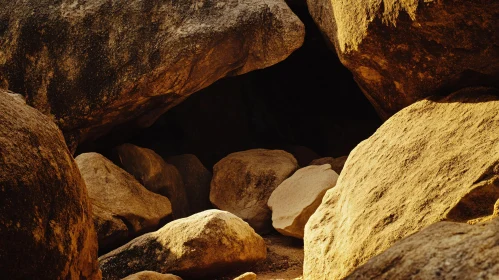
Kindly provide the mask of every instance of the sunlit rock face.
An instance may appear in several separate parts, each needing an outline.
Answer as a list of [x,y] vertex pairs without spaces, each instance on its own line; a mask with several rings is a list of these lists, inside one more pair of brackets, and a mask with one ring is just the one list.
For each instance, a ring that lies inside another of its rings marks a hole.
[[495,279],[499,273],[499,264],[496,260],[499,256],[499,236],[497,232],[499,228],[499,219],[496,218],[489,223],[477,225],[469,225],[461,223],[439,222],[424,229],[420,232],[402,240],[386,251],[359,268],[346,278],[347,280],[360,279],[366,280],[371,279],[427,279],[432,280],[443,279]]
[[322,203],[306,225],[304,242],[305,250],[304,279],[342,279],[368,260],[389,248],[397,241],[430,225],[443,220],[474,223],[488,219],[497,214],[495,203],[499,197],[499,111],[498,89],[469,88],[457,92],[446,98],[422,100],[397,113],[382,125],[373,136],[361,143],[351,152],[335,187],[327,192]]
[[387,118],[399,110],[425,97],[435,94],[448,94],[465,86],[498,85],[499,69],[499,38],[496,34],[498,26],[499,2],[484,0],[470,2],[465,0],[449,1],[437,1],[399,0],[391,1],[363,0],[355,1],[333,0],[308,0],[308,6],[311,14],[327,39],[335,49],[343,64],[353,72],[354,78],[382,117]]
[[50,119],[24,103],[19,99],[0,89],[0,270],[2,279],[101,279],[97,261],[97,236],[91,219],[91,208],[84,183],[76,164],[65,144],[62,133]]
[[27,0],[20,4],[13,1],[4,1],[0,15],[0,87],[15,91],[25,96],[28,103],[52,118],[62,129],[70,146],[74,147],[82,141],[105,133],[115,125],[137,119],[138,126],[148,126],[160,115],[183,100],[191,94],[226,76],[240,74],[272,65],[284,59],[302,44],[304,36],[304,26],[283,1],[244,0],[204,1],[195,0],[181,1],[109,1],[103,0],[81,1]]

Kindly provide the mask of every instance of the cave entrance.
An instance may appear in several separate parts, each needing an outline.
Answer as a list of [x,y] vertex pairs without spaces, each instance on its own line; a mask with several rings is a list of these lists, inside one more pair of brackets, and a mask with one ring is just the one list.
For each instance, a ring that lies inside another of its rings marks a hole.
[[176,154],[190,153],[195,155],[209,168],[229,153],[256,148],[282,149],[298,153],[300,157],[307,159],[316,156],[324,157],[329,156],[336,157],[345,156],[361,141],[367,138],[381,125],[382,121],[353,79],[352,75],[340,62],[337,56],[327,45],[320,32],[304,6],[293,7],[295,12],[306,25],[306,36],[304,45],[284,61],[268,68],[221,80],[207,88],[196,93],[161,117],[149,128],[131,133],[113,133],[96,141],[90,145],[83,145],[79,152],[92,150],[107,154],[112,147],[126,142],[152,149],[164,157]]

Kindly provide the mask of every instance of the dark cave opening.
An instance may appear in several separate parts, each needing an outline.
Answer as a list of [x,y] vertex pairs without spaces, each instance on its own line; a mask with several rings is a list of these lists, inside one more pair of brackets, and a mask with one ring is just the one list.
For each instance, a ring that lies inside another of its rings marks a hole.
[[294,6],[294,11],[306,25],[306,36],[304,45],[284,61],[268,68],[252,72],[239,76],[225,78],[194,94],[159,118],[151,127],[139,130],[127,131],[121,128],[91,143],[83,143],[76,153],[95,151],[108,156],[113,147],[125,143],[129,143],[152,149],[163,157],[187,153],[195,154],[209,169],[218,161],[230,153],[254,148],[285,149],[303,158],[324,157],[328,156],[337,157],[347,155],[358,143],[367,138],[383,123],[374,109],[357,85],[348,69],[343,66],[336,55],[327,45],[305,6]]

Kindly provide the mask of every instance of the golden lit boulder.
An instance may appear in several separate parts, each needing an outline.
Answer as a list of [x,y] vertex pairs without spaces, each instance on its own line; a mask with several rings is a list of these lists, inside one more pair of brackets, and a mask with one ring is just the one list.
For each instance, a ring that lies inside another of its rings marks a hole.
[[150,149],[143,148],[130,144],[124,144],[115,148],[116,159],[116,163],[133,176],[147,189],[155,193],[168,197],[172,205],[172,215],[174,219],[186,217],[190,215],[189,205],[183,180],[181,175],[175,166],[164,161],[162,157]]
[[388,249],[397,241],[439,221],[445,220],[474,223],[495,215],[494,206],[499,196],[499,91],[495,89],[479,88],[469,88],[457,92],[446,98],[434,98],[420,101],[400,111],[387,121],[368,139],[362,142],[351,152],[336,186],[327,192],[320,206],[306,225],[304,243],[305,248],[304,279],[342,279],[373,257]]
[[149,191],[145,188],[130,175],[103,156],[97,153],[84,153],[75,158],[82,176],[85,181],[90,199],[94,209],[93,219],[97,230],[99,241],[99,248],[101,252],[108,251],[122,245],[138,235],[157,229],[161,221],[165,220],[172,212],[170,201],[166,197]]
[[125,278],[122,280],[183,280],[179,277],[171,274],[163,274],[152,271],[141,271],[143,272],[136,273]]
[[203,277],[219,273],[225,273],[229,270],[251,264],[266,258],[266,248],[264,240],[245,222],[236,216],[228,212],[217,210],[208,210],[188,217],[170,222],[158,231],[143,235],[133,240],[127,244],[103,256],[99,259],[104,278],[112,280],[122,278],[133,273],[148,270],[163,273],[171,273],[189,278]]
[[209,0],[203,1],[193,0],[171,1],[147,0],[111,1],[103,0],[81,1],[26,0],[20,4],[14,1],[3,1],[0,13],[0,88],[10,89],[27,97],[28,103],[47,115],[51,115],[63,131],[72,148],[84,140],[104,134],[117,125],[132,121],[139,126],[148,126],[165,111],[183,101],[190,95],[224,77],[241,74],[273,65],[283,60],[303,44],[304,26],[283,0],[229,0],[223,1]]
[[486,224],[470,225],[461,223],[441,222],[432,225],[415,234],[396,243],[388,250],[370,260],[365,264],[357,269],[345,279],[351,280],[406,279],[423,279],[427,280],[450,279],[496,279],[499,274],[499,235],[499,220],[495,219]]
[[472,1],[460,0],[448,1],[426,0],[393,0],[389,1],[361,0],[350,1],[342,0],[307,0],[310,13],[330,44],[334,47],[342,63],[352,72],[357,83],[382,117],[387,118],[399,110],[415,102],[431,95],[440,94],[446,95],[467,86],[499,86],[499,39],[497,35],[499,1],[482,0]]
[[331,165],[325,164],[323,165],[313,165],[298,170],[290,177],[282,182],[274,191],[271,195],[268,201],[268,205],[272,212],[273,227],[282,234],[298,238],[303,238],[305,225],[310,217],[316,210],[319,206],[326,191],[334,187],[336,184],[338,177],[337,173],[331,169]]
[[298,168],[297,160],[290,154],[284,151],[280,150],[253,149],[251,150],[233,153],[222,159],[214,166],[213,173],[213,178],[211,184],[210,199],[213,204],[218,208],[232,213],[246,221],[259,233],[265,233],[272,229],[271,220],[271,211],[267,205],[268,200],[273,191]]
[[2,279],[101,279],[97,261],[97,238],[92,221],[91,209],[84,183],[73,158],[65,144],[62,133],[50,119],[3,90],[0,90],[0,274]]

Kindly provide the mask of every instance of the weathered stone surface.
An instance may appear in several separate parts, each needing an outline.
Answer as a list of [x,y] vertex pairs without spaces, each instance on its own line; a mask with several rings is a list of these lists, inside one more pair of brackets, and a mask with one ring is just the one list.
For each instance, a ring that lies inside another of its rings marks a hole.
[[255,280],[257,279],[257,275],[255,273],[251,272],[247,272],[233,279],[236,280]]
[[53,117],[72,144],[106,132],[113,126],[143,116],[138,122],[141,126],[147,126],[165,111],[179,103],[191,94],[209,85],[220,78],[270,66],[284,59],[302,44],[304,35],[304,26],[283,1],[275,0],[175,1],[117,1],[97,0],[84,2],[44,0],[28,0],[20,4],[13,1],[3,1],[0,16],[0,87],[15,91],[27,97],[27,102],[44,113]]
[[156,230],[160,222],[172,213],[170,201],[165,197],[151,192],[146,189],[130,175],[100,154],[94,153],[87,153],[77,156],[76,161],[86,185],[90,199],[94,209],[93,218],[97,230],[100,250],[105,252],[118,247],[140,234],[150,231]]
[[125,278],[122,280],[181,280],[183,279],[179,277],[172,274],[163,274],[152,271],[141,271],[143,272],[136,273]]
[[47,117],[13,97],[5,91],[0,90],[0,272],[2,279],[101,279],[97,261],[97,239],[91,217],[91,211],[84,182],[57,126]]
[[472,225],[448,222],[440,222],[430,226],[415,234],[400,241],[383,253],[375,257],[352,273],[347,279],[436,279],[464,279],[468,280],[477,279],[496,279],[499,274],[499,264],[497,260],[499,256],[499,220],[495,219],[488,224]]
[[189,154],[185,154],[183,155],[173,156],[167,158],[167,162],[175,166],[180,173],[181,174],[191,213],[196,213],[213,208],[211,203],[209,200],[210,184],[212,177],[212,175],[195,155]]
[[298,238],[303,238],[305,225],[310,217],[320,205],[323,197],[327,191],[335,186],[338,178],[338,174],[332,170],[329,164],[317,166],[309,166],[298,170],[290,177],[282,182],[274,191],[271,195],[268,201],[268,205],[272,212],[273,227],[282,234]]
[[347,276],[356,268],[390,247],[397,241],[427,226],[442,220],[474,223],[494,214],[494,205],[499,197],[499,121],[498,89],[468,88],[455,93],[447,98],[420,101],[399,112],[383,124],[374,135],[357,146],[350,154],[336,187],[327,192],[321,205],[310,219],[305,228],[305,252],[304,279],[340,279]]
[[211,184],[210,197],[210,201],[218,208],[232,213],[246,221],[258,232],[263,233],[267,232],[272,229],[271,220],[271,212],[267,205],[268,200],[273,191],[298,168],[297,160],[290,154],[281,150],[275,150],[255,149],[230,154],[215,165],[213,171],[213,178]]
[[143,235],[133,240],[127,244],[103,256],[99,259],[104,278],[114,280],[139,271],[148,270],[164,273],[173,273],[184,277],[204,277],[213,273],[222,272],[261,260],[266,259],[266,249],[264,241],[249,225],[231,213],[218,210],[208,210],[188,217],[170,222],[158,231]]
[[357,82],[382,117],[386,118],[403,108],[425,97],[435,94],[447,94],[467,86],[499,85],[499,39],[497,35],[499,12],[499,2],[484,0],[470,2],[465,0],[445,1],[430,0],[426,1],[410,0],[379,1],[369,0],[350,1],[336,0],[308,0],[308,6],[312,16],[329,41],[335,48],[343,64],[352,71]]
[[150,149],[143,148],[130,144],[123,144],[115,149],[117,164],[137,179],[144,187],[153,192],[168,197],[172,205],[173,212],[172,214],[174,219],[186,217],[190,215],[189,204],[181,175],[175,166],[165,162],[163,158]]
[[311,161],[309,165],[319,165],[330,164],[332,169],[338,174],[340,174],[344,167],[345,163],[348,158],[348,156],[343,156],[338,158],[328,157],[322,158]]

